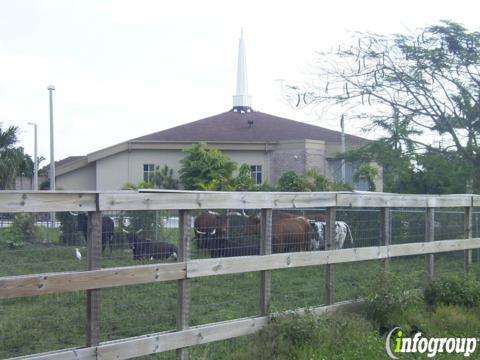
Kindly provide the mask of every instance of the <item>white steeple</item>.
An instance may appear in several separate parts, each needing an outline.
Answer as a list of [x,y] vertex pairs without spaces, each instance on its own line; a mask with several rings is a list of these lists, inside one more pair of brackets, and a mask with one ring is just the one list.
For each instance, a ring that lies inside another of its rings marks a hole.
[[241,31],[241,37],[239,41],[238,63],[237,74],[237,80],[236,95],[233,96],[233,105],[234,111],[245,112],[251,112],[251,96],[248,95],[248,88],[247,71],[245,49],[245,42],[243,36],[243,28]]

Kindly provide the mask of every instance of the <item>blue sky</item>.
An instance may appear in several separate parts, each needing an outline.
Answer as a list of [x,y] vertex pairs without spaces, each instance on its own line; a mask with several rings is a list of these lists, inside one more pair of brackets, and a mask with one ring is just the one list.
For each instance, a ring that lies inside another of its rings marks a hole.
[[[311,110],[299,111],[292,108],[283,98],[279,78],[286,83],[304,81],[310,76],[309,69],[315,60],[317,51],[324,51],[348,41],[352,31],[369,31],[379,33],[406,32],[447,19],[459,22],[473,30],[479,30],[478,21],[479,5],[472,1],[340,1],[327,3],[318,1],[184,1],[168,2],[148,0],[62,1],[0,0],[0,121],[4,126],[12,124],[19,126],[21,143],[29,153],[33,153],[33,131],[27,123],[34,120],[39,125],[39,153],[49,159],[48,84],[55,85],[54,101],[55,113],[55,156],[57,160],[72,155],[83,155],[126,140],[219,113],[230,109],[235,85],[238,39],[241,26],[245,32],[250,93],[253,97],[253,109],[334,129],[339,128],[337,116]],[[358,126],[347,124],[347,131],[362,136]]]

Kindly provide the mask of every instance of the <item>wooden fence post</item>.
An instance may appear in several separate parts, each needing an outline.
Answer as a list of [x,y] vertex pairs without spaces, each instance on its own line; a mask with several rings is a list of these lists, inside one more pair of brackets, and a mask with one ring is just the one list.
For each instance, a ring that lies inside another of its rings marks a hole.
[[[381,208],[380,219],[380,246],[389,246],[391,243],[391,230],[390,232],[391,224],[391,215],[390,208]],[[388,257],[382,260],[383,267],[385,271],[388,271],[390,267],[390,259]]]
[[[434,208],[428,207],[426,213],[426,226],[425,230],[426,242],[430,242],[434,241]],[[426,262],[428,281],[432,281],[434,277],[434,254],[428,254],[424,257],[426,257]]]
[[[464,235],[466,239],[468,239],[472,238],[473,232],[473,207],[465,207],[464,224]],[[469,272],[470,269],[472,264],[472,255],[473,253],[471,249],[467,250],[465,250],[464,255],[464,266],[465,272]]]
[[[87,258],[88,270],[96,270],[101,269],[102,243],[102,216],[101,212],[88,212],[87,239]],[[91,290],[87,290],[87,300],[86,309],[87,315],[86,328],[86,346],[90,347],[98,345],[100,341],[100,318],[101,296],[100,289],[93,289]]]
[[[189,327],[190,317],[190,280],[186,279],[182,280],[178,280],[177,307],[177,322],[176,320],[177,330],[184,330]],[[190,216],[188,210],[179,210],[179,244],[177,257],[179,262],[187,262],[191,258],[189,236],[191,228],[190,227]],[[188,359],[188,350],[185,348],[176,349],[176,355],[177,359],[182,360]]]
[[[267,255],[272,253],[272,209],[262,209],[261,214],[261,232],[260,251],[260,255]],[[261,283],[260,290],[260,314],[263,316],[268,315],[269,311],[270,304],[271,286],[271,271],[261,271],[260,274]]]
[[[326,251],[335,249],[334,240],[335,236],[336,218],[336,207],[328,207],[326,213],[326,220],[325,243],[325,249]],[[333,304],[335,295],[335,290],[334,286],[335,280],[335,264],[326,264],[325,281],[325,304],[328,305]]]

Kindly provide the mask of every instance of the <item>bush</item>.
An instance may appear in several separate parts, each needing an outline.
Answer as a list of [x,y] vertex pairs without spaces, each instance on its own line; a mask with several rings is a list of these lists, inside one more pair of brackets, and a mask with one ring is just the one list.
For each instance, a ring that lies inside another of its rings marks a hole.
[[383,326],[398,322],[402,319],[403,314],[407,308],[413,301],[413,296],[408,292],[403,280],[399,278],[392,273],[381,271],[378,275],[367,287],[365,293],[368,294],[365,298],[365,304],[364,309],[366,317],[379,326]]
[[13,249],[21,247],[24,245],[24,241],[30,241],[35,239],[37,234],[38,234],[38,230],[35,224],[36,220],[34,215],[26,213],[20,213],[15,215],[15,217],[11,226],[3,231],[2,236],[2,242],[6,244],[9,248]]
[[9,249],[14,249],[22,247],[24,244],[23,237],[20,231],[12,226],[3,231],[0,239],[2,243],[7,245]]
[[384,340],[378,336],[372,325],[365,319],[355,313],[339,313],[328,316],[320,316],[308,313],[304,315],[293,314],[275,317],[260,333],[255,339],[251,347],[241,356],[236,357],[240,359],[296,359],[300,360],[307,359],[333,359],[384,358]]
[[299,175],[293,171],[288,171],[283,174],[278,181],[278,186],[280,191],[285,192],[300,192],[309,191],[306,187],[304,179]]
[[471,307],[480,306],[480,283],[474,275],[468,274],[464,275],[450,275],[434,280],[426,287],[424,297],[428,306],[436,306],[441,304],[446,305],[457,305]]

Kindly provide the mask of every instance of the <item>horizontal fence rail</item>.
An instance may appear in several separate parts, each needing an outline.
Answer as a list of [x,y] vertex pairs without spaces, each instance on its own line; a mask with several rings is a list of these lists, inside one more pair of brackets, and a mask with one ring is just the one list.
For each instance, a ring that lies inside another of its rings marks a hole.
[[[16,360],[68,360],[119,359],[125,359],[178,349],[187,346],[200,345],[222,340],[253,334],[263,329],[268,323],[270,317],[284,314],[278,313],[265,316],[252,317],[227,321],[192,327],[187,330],[172,332],[163,332],[108,342],[102,343],[95,347],[79,349],[69,349],[14,358]],[[359,300],[340,302],[332,305],[303,309],[296,309],[287,313],[302,314],[306,313],[322,315],[342,310],[356,309],[363,301]]]
[[193,260],[177,263],[144,265],[87,271],[26,275],[0,278],[0,298],[11,298],[69,292],[84,290],[180,280],[211,276],[284,269],[320,265],[334,264],[391,258],[397,257],[469,250],[480,248],[480,237],[469,239],[443,240],[439,241],[346,249],[323,251],[312,251],[253,256],[246,256]]
[[[432,279],[434,274],[435,253],[464,252],[465,272],[472,266],[472,250],[480,248],[479,231],[474,232],[472,219],[474,206],[480,206],[480,195],[413,195],[358,192],[280,193],[215,192],[144,190],[140,192],[130,191],[100,192],[40,192],[0,191],[0,213],[53,212],[88,212],[88,224],[86,236],[88,268],[84,271],[50,272],[0,277],[0,300],[84,291],[86,295],[86,347],[69,349],[21,357],[27,359],[124,359],[177,349],[177,359],[188,359],[188,347],[251,334],[260,331],[268,322],[270,314],[272,271],[322,265],[325,269],[325,306],[312,308],[314,313],[322,313],[351,307],[355,302],[335,303],[335,287],[337,264],[377,260],[388,270],[391,258],[424,255],[426,259],[425,273]],[[139,210],[179,210],[174,228],[178,230],[178,256],[176,262],[129,266],[101,267],[103,242],[102,233],[103,212],[134,211]],[[177,281],[176,330],[104,342],[100,342],[101,293],[103,289]],[[210,209],[257,209],[260,214],[258,255],[224,257],[192,258],[190,246],[192,229],[191,219],[202,211]],[[258,316],[194,326],[190,326],[191,288],[195,278],[259,272],[258,297]],[[325,249],[313,251],[292,251],[272,253],[273,222],[271,210],[322,210],[325,214]],[[369,243],[377,246],[362,246],[347,248],[335,249],[334,242],[336,221],[346,209],[353,209],[359,213],[373,211],[378,217],[378,236]],[[401,219],[402,211],[397,208],[414,208],[416,220],[424,217],[424,225],[416,223],[414,231],[419,234],[415,242],[395,243],[391,230],[393,222],[411,224]],[[462,221],[457,232],[441,234],[440,240],[435,240],[436,210],[460,217]]]
[[159,191],[145,190],[140,192],[130,191],[106,192],[81,192],[59,191],[54,192],[44,191],[29,192],[19,191],[0,191],[0,213],[67,211],[103,211],[126,210],[187,210],[210,209],[254,209],[269,208],[274,209],[332,207],[430,207],[440,208],[445,207],[455,207],[480,206],[480,195],[415,195],[393,194],[361,192],[317,192],[313,193],[241,192]]

